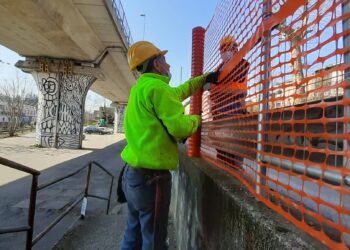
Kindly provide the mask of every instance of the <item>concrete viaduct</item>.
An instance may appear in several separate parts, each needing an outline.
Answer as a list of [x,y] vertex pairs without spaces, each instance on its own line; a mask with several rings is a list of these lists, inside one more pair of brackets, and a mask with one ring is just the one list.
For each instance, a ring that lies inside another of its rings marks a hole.
[[32,74],[37,84],[39,91],[39,101],[36,134],[36,140],[38,145],[46,147],[67,148],[80,148],[82,144],[83,122],[85,99],[89,89],[113,101],[116,107],[116,130],[121,132],[125,105],[128,99],[130,88],[135,81],[135,77],[128,68],[126,53],[132,39],[120,0],[4,0],[0,3],[0,44],[5,46],[25,57],[25,61],[18,61],[16,66],[25,72]]

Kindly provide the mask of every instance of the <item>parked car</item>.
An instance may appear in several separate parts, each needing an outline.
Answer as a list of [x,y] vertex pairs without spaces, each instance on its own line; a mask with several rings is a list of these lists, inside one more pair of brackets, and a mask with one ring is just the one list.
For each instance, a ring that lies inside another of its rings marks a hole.
[[97,127],[100,129],[105,133],[103,134],[113,134],[113,129],[112,128],[104,127]]
[[106,134],[110,133],[103,128],[95,126],[89,126],[84,129],[84,133],[89,134]]

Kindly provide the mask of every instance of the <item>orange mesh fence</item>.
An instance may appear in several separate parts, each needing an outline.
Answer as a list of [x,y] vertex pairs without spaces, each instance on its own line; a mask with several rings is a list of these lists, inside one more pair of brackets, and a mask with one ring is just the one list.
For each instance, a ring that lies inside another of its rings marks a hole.
[[203,122],[201,134],[201,156],[238,179],[262,202],[319,240],[332,249],[350,249],[350,203],[349,120],[350,114],[349,83],[350,7],[349,1],[333,0],[246,0],[221,0],[218,4],[214,15],[206,30],[204,52],[204,72],[221,70],[220,84],[213,86],[202,94],[202,110]]

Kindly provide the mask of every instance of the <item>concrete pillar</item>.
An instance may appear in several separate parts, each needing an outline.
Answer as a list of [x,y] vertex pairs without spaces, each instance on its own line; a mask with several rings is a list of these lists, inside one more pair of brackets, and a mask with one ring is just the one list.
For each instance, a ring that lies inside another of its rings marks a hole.
[[125,112],[126,104],[117,103],[113,106],[115,106],[115,112],[114,129],[114,133],[124,133],[124,116]]
[[41,73],[35,72],[33,75],[39,88],[39,97],[37,121],[36,132],[36,144],[46,147],[65,148],[81,148],[83,121],[83,117],[86,93],[95,79],[94,77],[77,74],[69,76],[61,73]]
[[36,144],[43,147],[67,148],[76,149],[81,148],[82,143],[84,107],[86,95],[90,87],[97,77],[94,70],[87,70],[86,67],[75,67],[73,62],[58,60],[51,60],[47,59],[44,63],[38,59],[28,59],[25,61],[20,61],[15,65],[20,68],[25,72],[31,73],[36,81],[39,91],[39,99],[37,116],[36,135]]

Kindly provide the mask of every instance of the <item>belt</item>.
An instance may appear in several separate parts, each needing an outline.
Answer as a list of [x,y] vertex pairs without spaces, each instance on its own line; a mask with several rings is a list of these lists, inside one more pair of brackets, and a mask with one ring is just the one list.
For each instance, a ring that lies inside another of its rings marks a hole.
[[138,173],[150,175],[166,175],[170,174],[170,171],[168,170],[164,170],[150,169],[138,167],[136,168],[137,167],[132,167],[128,165],[127,167]]

